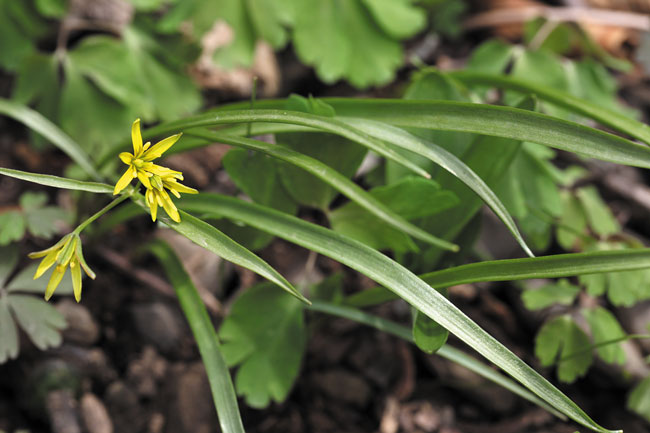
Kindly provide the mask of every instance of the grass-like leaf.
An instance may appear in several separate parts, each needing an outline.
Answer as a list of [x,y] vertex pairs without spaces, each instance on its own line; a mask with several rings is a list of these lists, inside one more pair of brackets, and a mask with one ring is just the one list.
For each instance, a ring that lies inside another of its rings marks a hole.
[[164,266],[165,271],[178,296],[181,307],[187,319],[197,343],[207,374],[221,429],[225,433],[245,433],[240,415],[236,396],[228,368],[222,354],[218,338],[207,311],[194,285],[179,259],[170,247],[162,241],[158,240],[150,244],[150,249]]
[[62,131],[53,123],[39,113],[23,105],[4,99],[0,98],[0,113],[10,117],[24,124],[47,139],[69,156],[74,161],[87,173],[98,181],[102,178],[86,153],[75,141]]
[[362,273],[393,291],[410,304],[443,326],[475,350],[519,381],[526,387],[558,410],[577,422],[595,431],[609,432],[590,418],[564,394],[471,320],[461,311],[429,285],[408,270],[379,252],[325,228],[269,208],[230,197],[214,194],[200,194],[184,198],[181,202],[184,209],[194,212],[216,214],[242,222],[334,259]]
[[[650,267],[650,249],[628,249],[624,250],[600,251],[583,253],[563,254],[533,258],[527,258],[487,261],[459,266],[420,275],[423,280],[431,285],[439,288],[485,281],[511,281],[538,278],[559,278],[580,275],[646,269]],[[398,298],[395,294],[384,288],[378,287],[359,292],[346,298],[346,304],[359,307],[374,305]]]
[[300,167],[327,183],[368,211],[388,224],[408,234],[425,242],[450,250],[457,251],[458,247],[452,243],[438,238],[428,233],[404,219],[371,195],[341,174],[320,161],[281,145],[209,131],[199,131],[189,133],[202,138],[261,152]]
[[358,129],[373,136],[390,142],[400,147],[411,151],[427,158],[443,168],[456,177],[472,190],[490,207],[506,226],[526,253],[530,256],[534,256],[519,231],[514,221],[501,201],[482,179],[462,161],[454,155],[443,148],[414,135],[404,130],[384,123],[360,119],[349,119],[345,121]]
[[[143,131],[143,138],[147,140],[153,137],[171,132],[184,131],[188,129],[201,127],[249,123],[254,122],[287,124],[313,128],[317,130],[335,134],[360,144],[377,153],[406,167],[415,173],[430,179],[430,174],[396,151],[389,145],[381,140],[376,139],[342,122],[330,117],[319,116],[307,113],[284,110],[252,110],[227,110],[202,114],[171,122],[165,123]],[[125,148],[124,143],[111,149],[107,155],[114,155]],[[101,159],[99,165],[103,166],[107,161],[106,157]]]
[[[213,226],[185,212],[180,211],[181,223],[176,223],[166,215],[159,215],[159,219],[172,229],[186,237],[200,246],[216,254],[226,260],[253,271],[279,286],[295,297],[308,304],[311,302],[307,299],[270,265],[250,251],[227,236]],[[145,203],[142,196],[138,195],[135,202],[148,211],[148,207]]]
[[504,75],[489,74],[463,70],[446,73],[454,78],[464,83],[469,84],[494,86],[503,89],[513,90],[524,93],[534,94],[541,99],[563,108],[590,118],[617,131],[628,135],[650,144],[650,127],[634,119],[593,103],[570,95],[566,92],[559,91],[549,87]]
[[94,182],[89,182],[49,175],[28,172],[6,168],[0,168],[0,174],[18,179],[56,188],[76,190],[98,193],[113,193],[113,186],[106,184]]
[[509,107],[446,101],[398,100],[376,99],[323,99],[335,108],[337,115],[368,118],[399,126],[438,130],[467,132],[533,142],[598,159],[631,166],[650,168],[650,148],[614,135],[572,122],[559,119],[546,115],[526,110]]

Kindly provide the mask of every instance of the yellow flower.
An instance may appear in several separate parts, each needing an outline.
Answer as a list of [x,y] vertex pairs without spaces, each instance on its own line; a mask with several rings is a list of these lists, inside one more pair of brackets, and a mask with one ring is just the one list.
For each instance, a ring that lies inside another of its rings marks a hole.
[[152,220],[156,221],[158,205],[162,207],[173,221],[180,222],[180,216],[176,207],[165,189],[166,187],[174,195],[180,199],[180,193],[187,193],[194,194],[199,192],[194,189],[181,184],[177,180],[183,180],[182,173],[167,169],[169,172],[161,176],[156,174],[152,175],[149,180],[152,187],[147,189],[145,196],[146,201],[150,208]]
[[173,145],[180,137],[181,133],[173,135],[162,140],[153,146],[148,142],[143,145],[140,127],[140,119],[136,119],[132,126],[132,135],[133,153],[123,152],[119,154],[119,158],[129,167],[116,184],[113,192],[114,196],[127,187],[132,180],[137,177],[147,189],[151,189],[150,178],[156,174],[160,176],[169,174],[170,170],[150,162],[159,157]]
[[40,278],[56,261],[56,266],[48,283],[45,293],[45,300],[49,300],[62,279],[67,267],[70,266],[75,300],[80,303],[81,297],[81,267],[90,278],[95,279],[95,273],[90,269],[86,263],[82,253],[81,240],[77,234],[72,233],[65,236],[53,246],[47,249],[29,254],[32,259],[44,257],[36,271],[34,279]]

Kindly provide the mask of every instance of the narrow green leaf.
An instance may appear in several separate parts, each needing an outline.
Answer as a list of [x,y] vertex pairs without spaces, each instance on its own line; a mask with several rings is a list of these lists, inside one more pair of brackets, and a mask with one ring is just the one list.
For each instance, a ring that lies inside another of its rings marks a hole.
[[[407,167],[417,174],[429,178],[430,175],[382,141],[374,138],[334,118],[284,110],[256,110],[227,110],[193,116],[177,121],[162,124],[145,131],[143,135],[145,139],[156,136],[198,127],[252,122],[289,124],[309,127],[341,136],[358,143],[383,156]],[[115,155],[123,146],[115,149]]]
[[388,100],[382,99],[328,99],[323,100],[333,106],[338,116],[361,117],[376,120],[403,127],[469,132],[533,142],[603,160],[637,167],[650,168],[650,148],[614,135],[575,123],[555,118],[547,115],[510,107],[445,101]]
[[448,74],[458,80],[467,84],[474,84],[487,85],[527,93],[532,93],[541,99],[595,120],[601,124],[650,144],[650,127],[636,120],[604,107],[570,95],[565,92],[558,91],[554,89],[524,80],[506,76],[467,71],[455,71]]
[[83,169],[90,175],[98,181],[102,178],[85,152],[80,146],[54,124],[39,113],[23,105],[4,99],[0,98],[0,113],[8,116],[26,125],[46,138],[65,153]]
[[87,182],[50,175],[40,174],[0,167],[0,174],[19,179],[47,186],[58,188],[85,191],[97,193],[113,193],[113,186],[106,184],[94,182]]
[[216,194],[199,194],[181,199],[182,207],[193,212],[216,213],[263,230],[321,254],[331,257],[389,288],[410,304],[437,322],[475,350],[519,381],[530,390],[575,421],[595,431],[604,432],[608,431],[589,418],[575,403],[470,319],[442,295],[408,270],[379,252],[325,228],[263,206]]
[[[454,362],[533,403],[545,409],[559,418],[566,420],[566,416],[559,412],[542,400],[512,380],[465,353],[445,343],[435,354]],[[413,343],[413,337],[410,329],[406,327],[385,319],[351,307],[328,302],[315,300],[308,310],[329,314],[344,318],[373,327],[381,331],[395,336],[409,342]]]
[[[272,267],[253,253],[231,239],[213,226],[183,211],[179,211],[181,218],[181,223],[173,222],[167,215],[160,215],[159,219],[172,229],[186,237],[200,246],[235,264],[251,270],[279,286],[295,297],[308,304],[310,303],[306,298]],[[148,207],[144,202],[144,198],[140,195],[136,202],[148,212]],[[212,210],[208,213],[219,213]]]
[[170,281],[176,292],[181,306],[195,338],[206,370],[221,429],[225,433],[245,433],[240,415],[236,396],[228,368],[222,355],[218,338],[207,311],[194,285],[179,259],[170,247],[164,241],[159,240],[150,244],[150,249],[161,262]]
[[[488,261],[463,265],[429,273],[420,276],[424,281],[438,288],[485,281],[511,281],[538,278],[554,278],[567,277],[586,274],[593,274],[646,269],[650,267],[650,249],[627,249],[625,250],[599,251],[570,254],[561,254],[541,257]],[[378,287],[360,292],[347,298],[346,304],[356,306],[367,306],[396,299],[395,295],[384,288]]]
[[456,177],[478,195],[495,213],[503,222],[527,254],[531,257],[535,255],[530,251],[512,218],[500,200],[482,179],[462,161],[454,155],[443,148],[416,136],[404,130],[383,123],[359,119],[347,119],[345,122],[370,135],[390,142],[402,148],[413,152],[429,159]]
[[262,152],[302,168],[316,176],[386,223],[410,235],[430,244],[454,251],[458,249],[454,244],[435,237],[409,222],[386,206],[363,189],[335,170],[315,159],[284,146],[246,138],[232,136],[215,132],[204,131],[196,132],[192,131],[191,134],[219,142]]

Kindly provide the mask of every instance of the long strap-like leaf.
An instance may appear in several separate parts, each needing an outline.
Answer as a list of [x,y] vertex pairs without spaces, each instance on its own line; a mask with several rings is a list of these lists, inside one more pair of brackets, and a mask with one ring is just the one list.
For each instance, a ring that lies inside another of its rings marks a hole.
[[[360,144],[377,153],[402,165],[423,177],[430,178],[430,174],[380,140],[374,138],[348,125],[333,118],[313,115],[306,113],[281,110],[242,110],[240,111],[223,111],[216,114],[203,114],[159,125],[144,131],[144,138],[200,127],[255,122],[278,123],[290,124],[311,127],[318,130],[335,134]],[[122,148],[115,148],[114,155]]]
[[[462,284],[489,281],[511,281],[538,278],[557,278],[589,274],[637,270],[650,268],[650,248],[607,251],[600,251],[570,254],[562,254],[532,258],[511,259],[479,262],[427,273],[420,276],[424,281],[436,287],[441,288]],[[346,298],[345,304],[358,307],[375,305],[399,298],[394,293],[382,287],[376,287],[357,293]]]
[[107,184],[92,182],[80,181],[73,179],[65,178],[57,176],[33,173],[6,168],[0,168],[0,174],[19,179],[47,186],[58,188],[84,191],[98,193],[113,193],[113,187]]
[[533,142],[603,160],[636,167],[650,168],[650,148],[623,138],[585,126],[531,111],[509,107],[446,101],[413,100],[357,99],[326,99],[336,110],[337,115],[368,118],[399,126],[452,131],[467,132]]
[[[251,270],[277,285],[307,304],[311,303],[304,296],[270,265],[249,250],[233,240],[213,226],[181,210],[179,212],[181,219],[180,223],[175,222],[167,215],[159,214],[158,218],[172,229],[186,237],[198,245],[230,262]],[[133,197],[137,204],[148,212],[149,210],[142,195],[138,194]]]
[[472,190],[490,207],[506,226],[526,253],[530,256],[534,256],[519,231],[514,221],[505,207],[496,195],[476,173],[462,161],[454,155],[443,148],[414,135],[402,129],[384,123],[363,119],[350,118],[345,122],[351,124],[360,130],[427,158],[456,177]]
[[391,259],[359,242],[343,236],[325,228],[269,208],[230,197],[214,194],[200,194],[182,199],[182,205],[186,210],[224,216],[245,223],[332,258],[364,274],[398,294],[403,299],[450,331],[475,350],[519,381],[530,390],[558,410],[582,425],[599,432],[608,432],[590,418],[564,394],[471,320],[461,311],[424,281]]
[[541,99],[567,109],[575,113],[583,115],[597,121],[601,124],[650,144],[650,127],[632,118],[582,99],[554,89],[524,80],[504,75],[498,75],[469,71],[456,71],[446,73],[459,81],[469,84],[488,85],[535,95]]
[[220,349],[218,337],[205,307],[195,287],[180,261],[172,249],[164,241],[159,240],[152,243],[149,247],[163,265],[165,271],[179,299],[180,304],[197,343],[207,374],[221,429],[225,433],[245,433],[239,411],[237,399],[229,371]]
[[453,251],[457,251],[458,247],[452,243],[435,237],[409,222],[386,206],[363,189],[335,170],[316,159],[295,151],[285,146],[211,131],[204,130],[202,131],[190,131],[191,135],[264,153],[302,168],[327,183],[371,213],[385,222],[402,231],[425,242]]
[[0,113],[11,117],[27,126],[47,139],[69,156],[74,161],[85,171],[96,180],[103,179],[94,166],[87,154],[75,141],[62,131],[53,123],[39,113],[23,105],[4,99],[0,98]]

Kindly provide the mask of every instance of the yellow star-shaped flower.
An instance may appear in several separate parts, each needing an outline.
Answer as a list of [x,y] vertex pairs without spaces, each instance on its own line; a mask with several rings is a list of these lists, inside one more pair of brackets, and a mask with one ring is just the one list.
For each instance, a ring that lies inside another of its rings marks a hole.
[[157,165],[150,161],[159,157],[173,145],[180,137],[182,133],[176,134],[166,138],[153,145],[148,141],[144,146],[140,129],[140,119],[136,119],[132,126],[132,135],[133,153],[123,152],[119,154],[119,157],[128,167],[126,171],[116,183],[113,194],[117,194],[129,185],[132,180],[137,177],[147,189],[151,188],[150,178],[154,175],[162,176],[168,175],[171,170]]
[[179,183],[178,180],[183,180],[183,175],[179,172],[175,172],[169,170],[171,173],[161,176],[154,174],[150,179],[150,183],[153,188],[148,188],[145,194],[146,201],[150,208],[152,220],[156,221],[158,206],[163,207],[167,214],[176,222],[180,222],[180,216],[176,207],[165,189],[166,188],[170,191],[178,198],[180,198],[180,193],[186,193],[195,194],[199,192],[196,189],[188,187]]
[[79,235],[72,233],[65,236],[58,242],[50,248],[41,251],[30,253],[29,257],[33,259],[44,257],[36,271],[34,278],[35,280],[44,274],[52,265],[57,264],[54,271],[51,276],[45,292],[45,300],[49,300],[60,283],[68,266],[70,267],[73,286],[74,295],[77,302],[81,300],[82,281],[81,268],[83,268],[85,272],[90,278],[95,279],[95,273],[88,267],[83,256],[81,242]]

